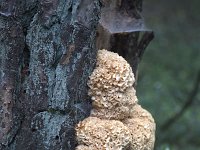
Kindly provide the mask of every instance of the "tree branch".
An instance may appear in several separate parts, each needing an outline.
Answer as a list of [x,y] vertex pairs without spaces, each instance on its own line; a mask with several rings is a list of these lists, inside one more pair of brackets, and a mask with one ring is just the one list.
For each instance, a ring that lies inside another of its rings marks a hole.
[[184,104],[181,110],[175,114],[170,118],[161,126],[161,130],[165,131],[167,129],[173,125],[185,112],[192,104],[194,102],[195,98],[198,93],[199,86],[200,84],[199,85],[200,81],[200,69],[197,74],[197,77],[195,81],[194,80],[194,84],[193,88]]

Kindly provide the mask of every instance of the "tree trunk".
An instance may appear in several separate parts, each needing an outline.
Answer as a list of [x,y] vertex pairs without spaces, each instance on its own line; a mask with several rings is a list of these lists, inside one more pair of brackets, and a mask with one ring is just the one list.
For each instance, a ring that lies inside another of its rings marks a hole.
[[[0,0],[0,65],[1,69],[0,74],[0,150],[44,150],[46,149],[57,150],[61,149],[66,150],[73,150],[76,146],[74,127],[75,124],[89,115],[91,107],[91,101],[87,94],[87,80],[95,65],[97,48],[102,48],[113,47],[117,50],[124,50],[126,48],[136,57],[140,58],[132,48],[137,49],[137,54],[140,50],[138,48],[139,30],[134,27],[137,30],[131,30],[131,35],[138,35],[134,38],[130,37],[123,39],[131,41],[125,47],[117,46],[116,42],[120,42],[123,31],[112,34],[113,38],[108,39],[116,39],[108,43],[109,47],[104,43],[98,42],[106,39],[105,32],[99,32],[96,39],[97,26],[100,18],[100,9],[103,5],[102,13],[105,9],[112,9],[109,7],[114,6],[117,12],[120,5],[124,13],[126,7],[129,10],[127,14],[131,13],[131,18],[137,20],[141,18],[138,12],[140,9],[141,1],[120,0],[116,1],[118,4],[114,4],[115,0],[111,1],[89,0],[45,0],[41,1],[35,0]],[[101,20],[98,29],[102,26],[102,18]],[[138,62],[133,65],[137,66]]]
[[143,55],[145,49],[149,43],[154,37],[153,32],[145,27],[143,17],[139,14],[142,10],[142,0],[104,0],[104,6],[102,9],[101,18],[99,22],[97,34],[96,44],[98,49],[106,48],[106,49],[117,53],[125,58],[131,65],[137,80],[137,70],[139,62]]

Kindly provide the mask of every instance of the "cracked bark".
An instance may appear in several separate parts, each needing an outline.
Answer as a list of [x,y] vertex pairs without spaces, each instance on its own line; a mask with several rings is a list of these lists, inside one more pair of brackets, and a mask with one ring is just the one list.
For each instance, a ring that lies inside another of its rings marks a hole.
[[154,37],[153,32],[145,27],[144,23],[144,19],[142,17],[140,13],[142,10],[142,0],[107,0],[103,0],[103,5],[100,22],[98,26],[97,36],[96,43],[97,48],[100,49],[104,48],[111,51],[116,52],[120,55],[124,57],[131,65],[137,80],[137,71],[138,65],[143,55],[145,49],[150,42]]
[[[45,0],[41,1],[35,0],[1,0],[0,7],[0,83],[0,150],[38,150],[52,149],[74,150],[76,143],[74,129],[75,124],[89,115],[91,107],[90,99],[87,95],[87,84],[88,77],[94,68],[97,48],[107,48],[111,50],[122,50],[124,55],[125,48],[129,50],[134,58],[139,58],[138,53],[146,47],[151,38],[147,38],[141,42],[138,42],[140,30],[137,24],[136,30],[122,34],[124,32],[111,33],[108,39],[109,43],[99,42],[100,41],[106,41],[105,32],[99,32],[96,39],[96,34],[100,13],[100,9],[103,4],[102,13],[111,6],[119,7],[124,13],[127,7],[131,16],[140,22],[141,1],[136,0],[132,2],[129,0],[118,1],[116,6],[115,1],[85,0]],[[126,46],[117,45],[116,43],[125,41],[129,40]],[[132,68],[136,70],[137,62]],[[105,25],[102,30],[106,30]],[[128,35],[124,39],[123,35]],[[99,26],[102,26],[100,21]],[[134,50],[137,49],[137,54]],[[133,5],[127,5],[128,3]]]
[[[81,110],[81,107],[90,107],[90,102],[87,93],[87,88],[86,84],[88,76],[91,72],[95,64],[96,50],[94,46],[96,27],[99,18],[100,4],[99,0],[87,0],[83,1],[79,0],[75,1],[69,0],[46,0],[42,1],[32,0],[10,0],[8,1],[1,1],[0,13],[1,35],[1,56],[1,101],[0,139],[1,145],[0,149],[21,149],[25,150],[36,149],[74,149],[75,144],[74,135],[74,124],[81,119],[86,117],[89,112]],[[63,65],[60,60],[65,59],[66,54],[68,58]],[[70,45],[74,45],[74,49],[70,51]],[[81,13],[87,11],[87,14]]]

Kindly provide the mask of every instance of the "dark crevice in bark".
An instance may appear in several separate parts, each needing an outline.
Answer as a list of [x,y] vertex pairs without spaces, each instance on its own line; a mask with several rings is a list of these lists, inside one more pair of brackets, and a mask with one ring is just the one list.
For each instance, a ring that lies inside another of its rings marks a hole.
[[[57,109],[50,108],[50,109],[44,111],[50,112],[48,113],[55,114],[64,115],[69,114],[70,111],[66,111]],[[42,111],[41,110],[41,112],[42,112]]]
[[[29,75],[30,73],[29,69],[30,57],[30,51],[27,45],[26,43],[23,51],[23,59],[22,63],[21,76],[21,84],[22,86],[25,80]],[[25,91],[25,88],[23,93],[27,93]]]
[[[30,51],[26,43],[25,37],[26,37],[28,29],[38,9],[37,4],[29,6],[29,8],[23,7],[27,1],[17,1],[19,2],[12,1],[13,6],[8,2],[10,8],[15,6],[15,9],[10,12],[6,12],[2,14],[2,8],[0,8],[1,21],[6,24],[6,26],[2,26],[5,39],[1,44],[8,45],[7,50],[5,47],[5,54],[1,56],[1,59],[5,61],[3,65],[1,66],[6,73],[5,76],[8,80],[7,82],[5,79],[5,88],[9,87],[10,82],[13,89],[12,97],[11,101],[12,107],[11,111],[9,113],[13,116],[9,123],[10,129],[3,139],[0,148],[3,150],[12,149],[12,146],[15,142],[16,137],[21,132],[23,121],[24,123],[25,116],[23,108],[27,106],[24,105],[24,100],[26,96],[27,92],[25,87],[26,81],[30,73],[29,69],[30,55]],[[7,52],[7,57],[3,58],[3,57]],[[7,63],[7,59],[11,61]],[[9,65],[14,68],[9,68]],[[13,74],[12,76],[9,74]]]
[[9,148],[12,145],[15,140],[16,137],[20,131],[24,120],[25,118],[23,107],[23,100],[25,97],[26,93],[26,89],[24,87],[25,82],[26,84],[26,80],[29,75],[29,70],[30,54],[30,50],[29,50],[27,45],[25,44],[23,51],[22,50],[20,61],[21,59],[20,66],[22,66],[18,68],[20,68],[19,80],[20,79],[17,84],[17,88],[18,87],[16,90],[18,91],[16,95],[17,96],[14,109],[13,108],[13,112],[17,112],[16,113],[15,119],[18,119],[14,122],[14,126],[19,126],[16,129],[15,133],[13,133],[13,135],[12,139],[9,140],[7,146],[5,146]]
[[38,10],[38,5],[36,5],[31,8],[27,10],[19,17],[19,21],[20,21],[24,29],[24,34],[27,35],[27,31],[30,25],[33,20],[34,16],[37,14]]
[[21,125],[23,124],[24,118],[25,117],[21,118],[19,125],[19,128],[18,126],[17,130],[12,139],[11,139],[6,147],[8,147],[8,148],[12,145],[15,140],[16,136],[17,136],[21,129]]

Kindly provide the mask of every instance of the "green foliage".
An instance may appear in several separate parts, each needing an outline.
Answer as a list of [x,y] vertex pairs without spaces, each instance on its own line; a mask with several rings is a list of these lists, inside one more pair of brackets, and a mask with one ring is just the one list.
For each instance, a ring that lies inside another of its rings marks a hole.
[[182,117],[178,120],[166,131],[161,131],[160,128],[162,124],[178,111],[180,110],[187,98],[194,85],[197,72],[200,68],[200,52],[199,48],[200,38],[200,16],[199,18],[200,8],[199,10],[200,0],[186,1],[187,0],[179,1],[175,1],[171,0],[167,1],[163,0],[149,0],[144,2],[144,17],[149,27],[155,31],[155,38],[147,48],[139,67],[139,79],[137,87],[137,94],[139,98],[139,102],[148,110],[153,114],[157,124],[157,138],[156,149],[163,150],[174,150],[183,149],[187,150],[198,149],[200,146],[200,135],[199,137],[200,130],[199,126],[200,122],[200,112],[198,111],[200,103],[200,92],[195,98],[193,105],[186,111]]

